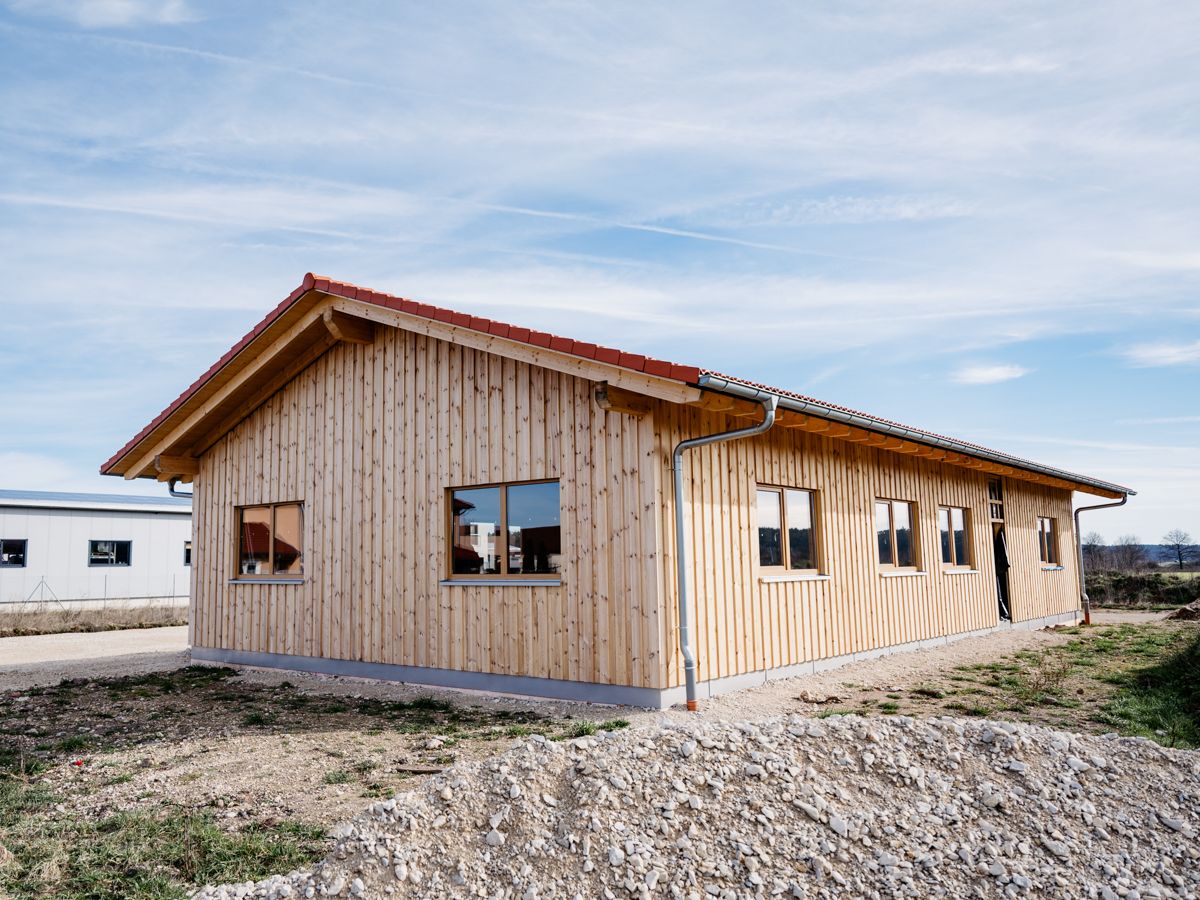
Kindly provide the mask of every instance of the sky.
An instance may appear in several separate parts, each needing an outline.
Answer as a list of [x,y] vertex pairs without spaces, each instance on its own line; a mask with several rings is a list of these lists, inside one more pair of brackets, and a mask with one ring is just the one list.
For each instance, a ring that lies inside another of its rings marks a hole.
[[1200,168],[1200,3],[1034,2],[623,3],[257,3],[180,0],[0,0],[0,388],[0,487],[162,493],[164,486],[99,477],[98,467],[311,271],[477,314],[732,373],[1129,486],[1138,492],[1126,508],[1087,514],[1083,530],[1153,542],[1174,527],[1200,538]]

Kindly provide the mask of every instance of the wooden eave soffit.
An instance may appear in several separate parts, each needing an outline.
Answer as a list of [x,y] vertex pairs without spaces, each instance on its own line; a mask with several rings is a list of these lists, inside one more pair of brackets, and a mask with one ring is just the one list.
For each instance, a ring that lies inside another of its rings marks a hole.
[[[959,453],[789,410],[780,410],[777,419],[777,427],[805,432],[825,437],[974,470],[1068,490],[1076,490],[1116,499],[1122,495],[1102,491],[1096,488]],[[737,419],[754,419],[761,416],[760,404],[706,390],[698,401],[688,405],[712,412],[718,412]]]
[[144,448],[125,470],[124,478],[153,477],[162,482],[175,478],[186,483],[198,473],[199,456],[338,342],[369,345],[375,337],[375,324],[330,307],[328,303],[318,303],[288,323],[280,323],[278,334],[245,360],[232,361],[224,377],[214,376],[209,390],[176,413],[177,423]]

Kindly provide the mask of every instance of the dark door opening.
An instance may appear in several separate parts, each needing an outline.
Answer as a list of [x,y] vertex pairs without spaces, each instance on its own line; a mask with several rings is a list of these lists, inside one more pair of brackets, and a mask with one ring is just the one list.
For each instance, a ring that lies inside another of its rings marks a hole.
[[998,616],[1001,621],[1011,621],[1010,587],[1009,576],[1010,563],[1005,532],[1003,486],[1000,478],[988,480],[988,499],[989,517],[992,529],[994,557],[997,585]]

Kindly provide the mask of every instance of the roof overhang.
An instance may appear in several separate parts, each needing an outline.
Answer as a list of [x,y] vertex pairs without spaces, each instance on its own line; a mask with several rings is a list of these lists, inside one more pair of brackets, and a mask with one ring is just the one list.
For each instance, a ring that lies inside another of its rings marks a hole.
[[645,396],[682,403],[698,400],[702,392],[693,384],[700,370],[453,312],[309,275],[299,287],[145,428],[101,467],[101,474],[190,482],[199,470],[199,457],[272,395],[338,343],[371,343],[376,328],[392,326],[621,388]]
[[102,474],[189,482],[199,472],[199,457],[271,396],[338,343],[370,343],[379,328],[398,328],[601,383],[598,403],[610,411],[639,415],[647,413],[646,398],[690,405],[743,417],[759,415],[759,399],[776,396],[780,410],[778,425],[949,464],[1114,499],[1135,494],[1126,487],[1083,476],[792,393],[687,366],[481,318],[308,274],[297,288],[146,427],[101,467]]
[[[774,390],[713,373],[703,373],[697,382],[711,397],[720,396],[722,400],[704,399],[699,405],[748,417],[758,415],[758,401],[774,395],[781,411],[777,419],[778,426],[821,434],[829,437],[999,475],[1114,499],[1136,495],[1129,488],[1037,463],[967,442],[938,435],[797,395]],[[742,401],[746,405],[739,409],[729,401]]]

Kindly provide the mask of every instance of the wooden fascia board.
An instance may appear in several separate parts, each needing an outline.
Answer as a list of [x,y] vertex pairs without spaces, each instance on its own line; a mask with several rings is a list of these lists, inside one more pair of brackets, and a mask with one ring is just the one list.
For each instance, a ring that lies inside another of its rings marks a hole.
[[123,477],[128,480],[147,475],[156,477],[154,458],[167,452],[179,442],[180,436],[189,432],[223,403],[240,387],[270,364],[307,329],[321,320],[322,312],[319,308],[310,308],[269,343],[235,367],[234,363],[242,360],[242,354],[214,376],[194,398],[198,403],[186,405],[175,414],[176,423],[170,426],[166,421],[146,438],[160,435],[152,444],[144,447],[125,467]]
[[610,384],[636,393],[675,403],[690,403],[699,399],[701,393],[699,388],[674,380],[646,374],[610,364],[524,343],[387,308],[334,295],[325,295],[332,298],[333,308],[360,318],[516,360],[596,382],[606,381]]

